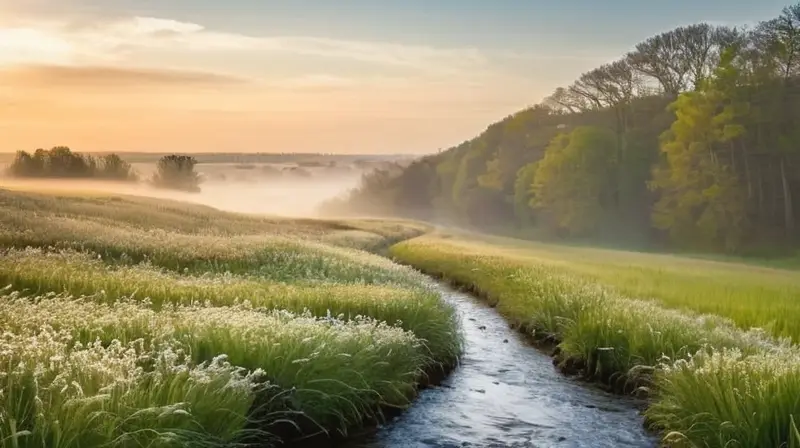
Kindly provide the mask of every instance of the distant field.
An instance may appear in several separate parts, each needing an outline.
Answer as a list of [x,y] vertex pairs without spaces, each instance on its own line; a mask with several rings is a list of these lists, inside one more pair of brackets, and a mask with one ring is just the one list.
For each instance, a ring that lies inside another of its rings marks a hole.
[[124,446],[225,446],[254,439],[268,446],[280,437],[345,431],[379,415],[383,406],[407,407],[422,376],[453,362],[461,347],[453,310],[442,303],[418,273],[366,252],[427,231],[425,226],[409,222],[360,220],[338,221],[294,220],[227,213],[202,205],[105,193],[0,191],[0,286],[0,320],[0,364],[0,441],[0,446],[103,446],[112,442]]
[[800,433],[796,416],[800,415],[800,348],[787,340],[779,341],[775,337],[800,338],[800,275],[795,271],[666,255],[636,253],[602,249],[568,247],[472,234],[441,232],[402,242],[392,247],[392,255],[403,262],[476,291],[488,299],[513,325],[538,338],[546,337],[559,342],[561,366],[628,392],[642,386],[652,398],[647,413],[649,425],[661,433],[667,446],[703,447],[757,447],[800,446]]
[[641,299],[652,299],[669,307],[732,318],[741,328],[760,327],[779,337],[791,337],[796,341],[800,340],[800,325],[796,324],[800,309],[800,272],[788,269],[772,268],[760,265],[662,254],[632,252],[548,244],[497,237],[469,235],[469,238],[441,238],[429,237],[430,241],[456,248],[466,254],[495,257],[547,267],[561,273],[574,276],[609,287],[625,296]]

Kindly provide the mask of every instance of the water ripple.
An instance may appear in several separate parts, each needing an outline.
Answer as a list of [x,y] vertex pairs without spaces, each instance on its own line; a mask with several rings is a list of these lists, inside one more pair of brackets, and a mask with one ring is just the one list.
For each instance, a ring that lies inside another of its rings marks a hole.
[[373,434],[347,443],[346,448],[452,448],[475,447],[499,448],[516,447],[600,448],[607,447],[656,447],[658,441],[643,430],[641,417],[630,400],[587,387],[563,377],[553,367],[550,358],[528,344],[493,310],[465,294],[440,285],[442,295],[460,311],[466,339],[466,349],[460,365],[441,386],[423,390],[413,407]]

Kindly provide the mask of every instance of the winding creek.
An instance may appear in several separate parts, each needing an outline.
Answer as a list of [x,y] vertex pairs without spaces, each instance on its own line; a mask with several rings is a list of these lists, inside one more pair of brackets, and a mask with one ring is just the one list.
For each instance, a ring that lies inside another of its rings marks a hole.
[[439,285],[443,298],[458,308],[462,320],[466,345],[461,364],[440,386],[423,390],[411,408],[377,431],[352,439],[343,446],[348,448],[483,447],[655,447],[658,441],[643,429],[642,420],[631,399],[608,394],[564,377],[553,367],[551,358],[526,342],[523,336],[509,327],[503,318],[492,309],[467,294]]

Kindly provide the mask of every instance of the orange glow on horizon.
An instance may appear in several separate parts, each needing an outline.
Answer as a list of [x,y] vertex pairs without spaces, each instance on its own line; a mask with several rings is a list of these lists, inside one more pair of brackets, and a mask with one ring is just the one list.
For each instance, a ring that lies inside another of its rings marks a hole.
[[[485,125],[526,105],[517,92],[527,88],[524,80],[492,72],[483,56],[470,49],[440,49],[393,44],[296,37],[257,37],[217,32],[199,25],[166,19],[130,18],[78,26],[49,22],[0,25],[0,153],[66,144],[80,151],[182,151],[394,153],[430,153],[458,142],[485,129]],[[374,67],[363,73],[350,67]],[[292,71],[282,74],[275,73],[275,67]]]

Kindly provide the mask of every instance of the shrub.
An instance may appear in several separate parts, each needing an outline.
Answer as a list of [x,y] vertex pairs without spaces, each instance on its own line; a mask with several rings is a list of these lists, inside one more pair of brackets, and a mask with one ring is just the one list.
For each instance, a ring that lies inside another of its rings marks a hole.
[[153,185],[160,188],[166,188],[194,192],[199,192],[200,176],[194,169],[197,162],[193,157],[189,156],[172,154],[161,158],[157,165],[157,170],[152,179]]

